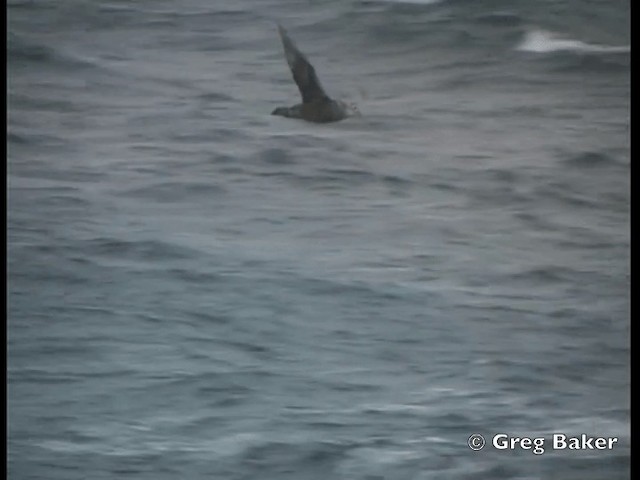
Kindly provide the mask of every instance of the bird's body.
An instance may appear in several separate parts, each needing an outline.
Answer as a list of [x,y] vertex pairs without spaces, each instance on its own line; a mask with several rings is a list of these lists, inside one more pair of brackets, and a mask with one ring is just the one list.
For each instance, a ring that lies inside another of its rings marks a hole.
[[291,107],[279,107],[274,110],[272,114],[286,117],[303,119],[310,122],[321,123],[327,123],[341,120],[347,117],[350,106],[341,101],[335,101],[330,99],[327,101],[322,101],[297,104]]
[[302,97],[302,103],[289,107],[278,107],[271,114],[292,118],[303,119],[310,122],[321,123],[336,122],[359,112],[356,106],[339,100],[333,100],[326,94],[319,81],[314,68],[305,57],[297,48],[282,26],[278,26],[279,32],[283,44],[286,59]]

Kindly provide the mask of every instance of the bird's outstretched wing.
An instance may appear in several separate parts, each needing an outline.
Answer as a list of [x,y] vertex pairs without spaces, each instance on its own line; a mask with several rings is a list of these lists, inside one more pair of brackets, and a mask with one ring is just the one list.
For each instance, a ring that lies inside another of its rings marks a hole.
[[314,68],[305,57],[298,49],[283,27],[278,25],[279,32],[284,48],[285,56],[293,75],[293,77],[300,91],[304,103],[310,103],[316,101],[323,101],[330,100],[322,87],[318,79]]

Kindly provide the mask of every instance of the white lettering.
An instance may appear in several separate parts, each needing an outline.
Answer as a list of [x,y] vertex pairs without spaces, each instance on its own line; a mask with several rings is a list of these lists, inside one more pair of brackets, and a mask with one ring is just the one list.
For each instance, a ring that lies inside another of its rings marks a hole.
[[531,450],[533,447],[533,453],[537,455],[544,453],[544,438],[542,437],[535,438],[523,437],[510,437],[506,434],[495,434],[492,440],[493,447],[499,450],[505,450],[507,449],[514,450],[518,448],[525,450]]
[[582,442],[581,443],[581,449],[593,449],[593,445],[592,444],[593,438],[587,436],[586,434],[582,434],[581,437]]
[[612,449],[614,444],[618,441],[618,437],[591,437],[585,434],[581,434],[580,437],[568,437],[563,434],[553,434],[553,448],[556,450],[568,449],[573,450],[591,450],[596,449],[601,450],[608,449]]
[[561,450],[566,448],[567,446],[566,439],[566,435],[562,434],[554,434],[553,437],[553,446],[554,450]]
[[540,455],[544,453],[544,438],[540,437],[534,439],[534,448],[532,453],[536,455]]
[[[618,443],[618,437],[592,437],[585,434],[580,434],[580,436],[570,437],[565,434],[555,432],[552,436],[554,450],[601,450],[612,449],[614,444]],[[500,433],[493,436],[492,441],[493,447],[498,450],[531,450],[534,455],[542,455],[545,451],[544,445],[545,441],[545,437],[510,437],[508,434]]]
[[504,434],[498,434],[494,436],[492,441],[494,448],[501,450],[509,448],[507,440],[508,439],[508,435]]

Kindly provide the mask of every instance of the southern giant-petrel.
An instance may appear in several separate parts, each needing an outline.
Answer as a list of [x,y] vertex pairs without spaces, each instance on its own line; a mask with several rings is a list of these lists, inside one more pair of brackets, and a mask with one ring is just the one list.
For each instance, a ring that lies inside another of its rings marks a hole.
[[338,121],[355,114],[360,114],[356,106],[339,100],[333,100],[326,94],[319,81],[314,68],[307,59],[298,49],[283,27],[278,25],[279,33],[283,44],[286,59],[302,97],[302,102],[291,107],[278,107],[271,114],[287,117],[303,119],[310,122],[325,123]]

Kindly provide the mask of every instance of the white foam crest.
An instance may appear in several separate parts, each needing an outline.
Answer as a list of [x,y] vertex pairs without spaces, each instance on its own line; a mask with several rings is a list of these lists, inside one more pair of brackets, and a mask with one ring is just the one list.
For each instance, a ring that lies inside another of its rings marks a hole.
[[523,40],[516,49],[522,51],[538,53],[545,53],[565,51],[569,51],[591,53],[626,53],[630,51],[630,46],[608,46],[592,44],[570,39],[566,39],[554,33],[542,30],[533,30],[528,32]]

